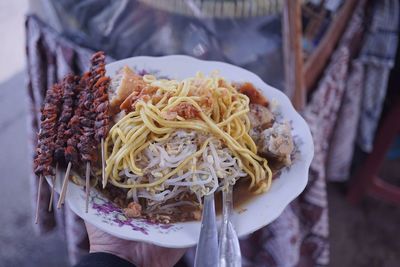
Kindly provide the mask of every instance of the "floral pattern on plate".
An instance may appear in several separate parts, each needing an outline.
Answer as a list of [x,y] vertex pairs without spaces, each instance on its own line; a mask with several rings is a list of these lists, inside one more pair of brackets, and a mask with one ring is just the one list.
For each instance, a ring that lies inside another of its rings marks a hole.
[[126,226],[130,228],[134,231],[138,231],[146,235],[150,234],[149,233],[150,227],[154,230],[155,229],[162,234],[167,234],[172,231],[176,231],[182,228],[173,224],[168,224],[154,223],[149,221],[145,219],[127,218],[124,214],[121,208],[117,206],[98,192],[99,191],[92,190],[90,198],[90,202],[97,215],[102,218],[102,221],[107,224],[121,227]]

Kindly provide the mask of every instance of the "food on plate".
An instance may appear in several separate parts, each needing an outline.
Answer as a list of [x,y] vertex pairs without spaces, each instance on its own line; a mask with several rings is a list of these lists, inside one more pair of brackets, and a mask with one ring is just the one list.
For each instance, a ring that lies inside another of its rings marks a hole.
[[200,219],[204,195],[220,192],[233,184],[234,201],[265,192],[270,188],[272,180],[282,167],[290,165],[294,146],[291,125],[278,115],[275,102],[265,97],[250,83],[233,83],[225,79],[216,72],[206,75],[199,73],[181,80],[161,78],[149,74],[141,75],[126,66],[110,79],[106,74],[104,52],[97,52],[92,56],[90,69],[81,76],[69,74],[48,90],[44,103],[34,164],[36,174],[41,177],[55,177],[56,173],[53,168],[66,169],[59,204],[63,202],[69,178],[76,183],[76,176],[70,177],[70,172],[86,178],[86,196],[88,201],[90,186],[95,186],[110,199],[124,210],[126,216],[132,218],[144,218],[157,222],[165,223]]
[[270,159],[280,167],[290,164],[293,143],[290,125],[286,122],[277,121],[270,107],[270,103],[251,83],[233,84],[216,73],[206,76],[200,73],[182,80],[168,79],[159,79],[152,75],[139,75],[125,66],[111,81],[111,110],[120,111],[113,116],[114,121],[104,144],[106,165],[105,170],[104,192],[125,209],[125,215],[129,217],[143,217],[159,222],[169,222],[199,219],[203,197],[208,194],[216,193],[230,185],[246,184],[249,191],[255,194],[266,192],[271,185],[273,174],[279,168],[271,169]]

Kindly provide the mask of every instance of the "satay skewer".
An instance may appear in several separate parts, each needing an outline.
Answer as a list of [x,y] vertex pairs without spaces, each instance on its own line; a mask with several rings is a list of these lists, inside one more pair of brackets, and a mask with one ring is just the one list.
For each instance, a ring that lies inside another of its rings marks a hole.
[[105,172],[105,154],[104,139],[107,135],[109,129],[110,117],[110,105],[108,97],[108,93],[107,91],[110,81],[109,77],[104,76],[99,79],[95,85],[95,93],[94,91],[95,99],[95,110],[96,114],[95,123],[95,137],[98,143],[100,143],[101,149],[101,157],[102,179],[103,188],[107,182],[107,178]]
[[54,175],[52,167],[54,163],[54,152],[57,127],[57,121],[60,111],[60,107],[62,95],[62,89],[59,84],[55,84],[47,91],[44,103],[44,105],[41,111],[40,124],[40,128],[34,161],[34,172],[39,177],[38,192],[36,207],[35,222],[36,224],[39,218],[40,196],[42,191],[43,181],[45,176],[50,176]]
[[[84,104],[83,100],[83,87],[80,80],[79,83],[77,77],[73,77],[75,84],[74,83],[73,95],[71,90],[71,96],[74,96],[69,99],[73,99],[73,103],[74,109],[69,112],[68,120],[65,121],[66,127],[65,132],[63,132],[64,140],[66,140],[61,147],[60,154],[63,154],[65,161],[68,163],[65,175],[63,181],[57,208],[60,208],[65,201],[67,190],[70,173],[73,163],[77,165],[79,164],[78,145],[82,130],[80,119],[82,115],[82,109]],[[71,106],[71,100],[70,103]]]
[[[83,114],[87,120],[82,121],[83,126],[82,131],[81,142],[83,149],[81,152],[82,160],[87,162],[86,169],[86,212],[88,212],[88,206],[90,194],[90,171],[91,165],[96,161],[97,155],[97,150],[99,143],[101,146],[102,154],[101,158],[102,162],[102,174],[104,177],[104,150],[103,146],[105,137],[108,129],[109,119],[109,104],[107,90],[110,82],[110,78],[105,76],[105,56],[103,52],[96,52],[91,59],[91,66],[88,78],[86,81],[86,94],[87,98],[85,104],[91,101],[91,105],[86,105]],[[90,125],[93,127],[86,127]]]
[[[74,114],[74,109],[77,108],[77,95],[79,92],[78,81],[79,83],[79,77],[72,74],[67,74],[62,81],[61,85],[63,92],[63,98],[62,108],[58,122],[57,135],[55,144],[55,148],[54,157],[56,161],[56,178],[58,175],[58,166],[59,162],[63,162],[68,161],[67,156],[66,149],[68,141],[73,133],[70,129],[71,126],[69,124],[71,119]],[[64,203],[65,197],[66,188],[68,185],[64,179],[62,183],[63,187],[60,192],[60,197],[57,205],[58,209]],[[55,185],[55,179],[52,184]],[[69,172],[66,177],[68,178]]]

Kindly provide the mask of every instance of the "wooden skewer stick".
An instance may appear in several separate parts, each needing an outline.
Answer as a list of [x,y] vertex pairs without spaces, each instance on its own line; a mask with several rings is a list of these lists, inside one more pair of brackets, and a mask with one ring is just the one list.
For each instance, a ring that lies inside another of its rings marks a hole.
[[64,204],[66,192],[67,192],[67,188],[68,184],[69,176],[72,165],[71,161],[70,163],[69,161],[67,168],[63,182],[62,186],[59,200],[57,206],[58,209],[61,208],[61,205]]
[[51,193],[49,201],[48,210],[50,213],[52,210],[53,205],[54,193],[54,186],[56,179],[56,175],[52,177],[52,186]]
[[35,224],[39,223],[38,222],[39,211],[40,199],[41,192],[42,188],[43,180],[43,175],[40,175],[39,184],[38,184],[37,201],[36,205],[35,220]]
[[52,178],[52,185],[50,198],[49,202],[48,211],[50,212],[52,211],[54,195],[55,191],[55,184],[56,178],[58,174],[58,163],[56,163],[55,171],[55,175]]
[[85,212],[88,213],[89,200],[90,190],[90,161],[87,161],[86,166],[86,201]]
[[102,168],[102,182],[103,188],[105,188],[107,181],[106,182],[105,169],[105,157],[104,144],[104,140],[102,137],[101,142],[101,152]]

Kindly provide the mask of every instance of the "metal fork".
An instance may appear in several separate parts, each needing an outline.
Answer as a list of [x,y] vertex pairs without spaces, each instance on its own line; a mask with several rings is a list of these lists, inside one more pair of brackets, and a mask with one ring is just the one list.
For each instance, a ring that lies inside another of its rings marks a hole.
[[199,267],[218,266],[218,237],[216,219],[214,199],[214,194],[210,194],[205,196],[204,200],[204,204],[202,216],[201,229],[199,240],[196,251],[195,262],[194,266]]
[[238,237],[232,223],[230,219],[233,208],[232,191],[232,184],[226,189],[228,190],[223,190],[223,211],[222,220],[219,238],[219,267],[241,267],[241,255]]

